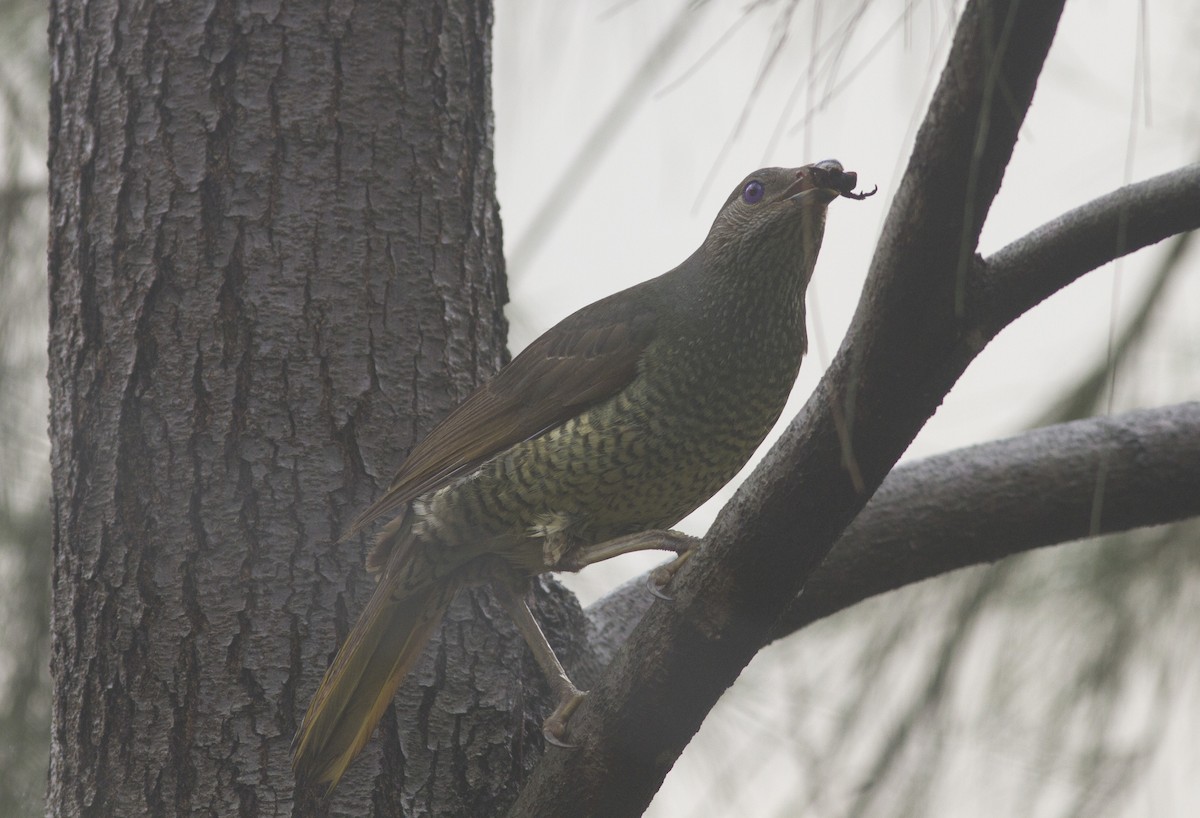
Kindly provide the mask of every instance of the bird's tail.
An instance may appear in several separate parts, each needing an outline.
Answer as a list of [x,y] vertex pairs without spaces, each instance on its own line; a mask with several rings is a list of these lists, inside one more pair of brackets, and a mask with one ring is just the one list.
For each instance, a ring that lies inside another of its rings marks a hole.
[[403,678],[413,666],[442,619],[462,581],[453,572],[397,599],[385,577],[327,671],[315,694],[293,742],[293,766],[299,782],[328,782],[331,791],[368,739]]

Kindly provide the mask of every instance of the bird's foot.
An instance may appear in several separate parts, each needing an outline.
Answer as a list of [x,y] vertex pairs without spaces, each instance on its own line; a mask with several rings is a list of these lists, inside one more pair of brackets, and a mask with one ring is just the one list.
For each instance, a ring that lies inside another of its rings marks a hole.
[[569,718],[587,696],[586,691],[581,691],[571,685],[570,690],[566,692],[553,712],[545,721],[543,725],[543,735],[548,744],[570,750],[578,749],[578,745],[569,743],[566,740]]
[[681,551],[675,559],[668,563],[658,567],[650,572],[647,588],[653,596],[666,601],[673,601],[674,597],[661,591],[674,577],[683,565],[689,560],[695,549],[695,540],[688,547]]

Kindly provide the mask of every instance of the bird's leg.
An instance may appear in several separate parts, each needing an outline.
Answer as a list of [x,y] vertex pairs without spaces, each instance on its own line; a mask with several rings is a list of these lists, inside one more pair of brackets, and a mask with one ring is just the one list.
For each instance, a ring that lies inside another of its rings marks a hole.
[[672,598],[660,591],[675,575],[691,556],[701,539],[678,531],[657,529],[639,532],[594,544],[577,546],[554,567],[559,570],[577,571],[586,566],[623,554],[645,550],[668,550],[678,554],[674,560],[653,570],[650,575],[649,589],[655,596],[668,601]]
[[523,579],[520,587],[511,580],[516,577],[499,579],[493,583],[497,597],[528,645],[556,698],[557,704],[555,709],[543,724],[543,735],[548,743],[572,750],[576,746],[564,742],[569,718],[585,698],[586,692],[578,689],[568,676],[528,606],[523,591],[526,585]]

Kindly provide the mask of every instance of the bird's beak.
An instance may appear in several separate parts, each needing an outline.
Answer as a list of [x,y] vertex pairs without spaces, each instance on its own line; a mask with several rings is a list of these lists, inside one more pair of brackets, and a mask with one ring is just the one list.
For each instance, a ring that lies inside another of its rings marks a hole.
[[857,199],[862,199],[874,194],[875,190],[867,193],[853,193],[854,188],[857,184],[857,176],[855,172],[846,171],[838,160],[829,159],[796,169],[796,180],[785,193],[785,198],[799,201],[826,204],[841,196]]

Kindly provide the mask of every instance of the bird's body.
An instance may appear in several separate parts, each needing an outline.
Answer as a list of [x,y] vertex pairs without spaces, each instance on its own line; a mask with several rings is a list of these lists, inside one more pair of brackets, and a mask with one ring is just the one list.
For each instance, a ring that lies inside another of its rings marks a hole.
[[490,578],[500,563],[518,577],[577,568],[611,553],[591,550],[616,538],[671,526],[711,496],[743,466],[783,410],[806,347],[804,295],[820,247],[826,204],[838,195],[849,195],[856,178],[832,161],[798,169],[765,169],[751,176],[728,199],[703,245],[676,269],[579,310],[548,331],[450,415],[411,454],[389,492],[356,522],[355,528],[392,513],[367,564],[380,575],[380,585],[316,694],[297,739],[296,762],[299,773],[335,783],[367,737],[459,587]]
[[[730,291],[692,293],[692,304],[670,300],[674,275],[684,277],[690,270],[678,268],[672,274],[644,283],[640,295],[645,314],[654,313],[657,329],[632,380],[624,389],[536,436],[509,447],[464,476],[413,502],[413,534],[440,552],[453,551],[466,560],[483,553],[498,554],[531,575],[555,569],[572,545],[594,544],[637,531],[670,527],[708,498],[740,469],[779,416],[793,385],[805,343],[802,285],[805,271],[793,270],[772,289],[773,305],[750,303],[762,294],[749,286],[723,288]],[[735,326],[735,330],[715,340],[704,328],[712,323]],[[718,310],[741,312],[746,318],[735,322],[714,314]],[[774,327],[750,319],[767,309],[772,313]],[[604,314],[606,303],[600,302],[584,309]],[[567,320],[589,320],[578,313]]]

